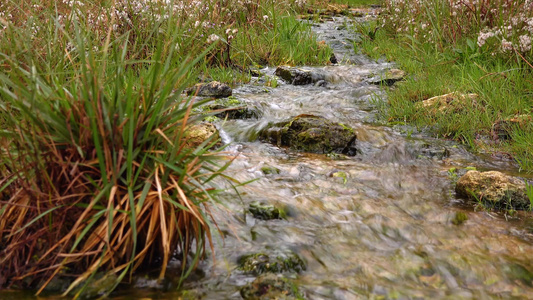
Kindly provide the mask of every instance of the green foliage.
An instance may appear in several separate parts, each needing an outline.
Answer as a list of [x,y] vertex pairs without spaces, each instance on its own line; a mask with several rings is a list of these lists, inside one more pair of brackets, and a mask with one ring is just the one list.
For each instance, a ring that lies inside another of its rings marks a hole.
[[[0,165],[0,195],[3,201],[0,207],[0,239],[2,243],[0,277],[14,285],[44,288],[56,276],[77,276],[65,293],[73,292],[78,298],[99,271],[106,272],[115,281],[100,293],[109,294],[123,278],[140,267],[150,264],[154,257],[160,258],[161,278],[172,255],[178,250],[184,257],[195,257],[191,265],[184,265],[182,277],[186,278],[204,254],[206,245],[211,242],[209,205],[215,200],[216,187],[212,182],[232,162],[219,153],[208,151],[218,141],[209,139],[194,148],[189,147],[186,132],[196,121],[190,117],[191,109],[204,103],[180,96],[195,74],[193,69],[211,49],[187,57],[178,54],[176,43],[195,49],[196,38],[194,33],[185,40],[178,27],[168,27],[164,35],[156,35],[150,43],[131,43],[129,32],[100,44],[94,43],[94,31],[73,20],[67,29],[56,20],[50,31],[46,39],[57,38],[43,54],[39,48],[34,48],[35,36],[26,30],[9,26],[6,32],[9,41],[16,41],[16,48],[8,49],[1,42],[0,63],[6,70],[0,73],[0,113],[3,127],[0,138],[2,145]],[[146,51],[152,54],[141,60],[135,58]],[[159,31],[161,23],[153,24],[152,33]],[[49,61],[41,57],[55,57]]]
[[533,210],[533,185],[529,184],[526,180],[525,182],[526,190],[526,194],[530,202],[530,206],[529,209],[532,210]]
[[[355,43],[357,49],[371,56],[375,59],[383,58],[397,63],[398,67],[410,74],[406,80],[396,84],[394,89],[388,90],[388,105],[378,106],[389,122],[407,122],[418,127],[430,128],[437,137],[453,138],[475,149],[490,149],[487,144],[480,141],[480,137],[486,140],[491,140],[491,148],[504,152],[510,152],[525,171],[533,171],[533,156],[532,147],[533,133],[532,126],[526,125],[508,126],[506,134],[511,137],[507,139],[499,139],[496,124],[520,115],[532,116],[533,101],[531,95],[533,84],[531,77],[533,68],[518,55],[495,55],[479,47],[471,35],[467,35],[460,39],[456,38],[453,43],[437,44],[419,34],[415,35],[411,32],[392,33],[385,30],[377,30],[375,38],[371,39],[366,32],[368,27],[379,26],[385,22],[380,18],[375,25],[367,25],[355,30],[362,30],[362,41]],[[431,112],[421,102],[435,96],[451,93],[451,92],[474,93],[478,95],[477,99],[460,107],[438,110]],[[428,30],[438,30],[430,21],[439,24],[452,21],[428,19]],[[408,22],[400,18],[397,22]]]
[[[242,49],[248,60],[263,65],[278,65],[282,64],[297,65],[304,65],[323,64],[329,60],[332,50],[324,44],[318,43],[315,35],[311,32],[310,24],[297,20],[295,16],[287,15],[289,16],[278,16],[272,19],[272,24],[265,28],[246,28],[245,33],[237,38],[235,42],[237,48]],[[266,16],[276,15],[273,13]]]

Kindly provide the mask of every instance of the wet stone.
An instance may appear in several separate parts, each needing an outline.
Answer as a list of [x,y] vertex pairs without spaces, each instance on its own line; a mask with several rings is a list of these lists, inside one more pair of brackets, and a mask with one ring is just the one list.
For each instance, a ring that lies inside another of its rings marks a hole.
[[325,75],[299,68],[295,68],[284,66],[280,66],[275,70],[275,75],[281,78],[288,83],[294,85],[304,85],[313,84],[321,80],[325,80]]
[[259,132],[260,139],[282,146],[287,146],[292,149],[308,152],[325,154],[333,152],[353,156],[357,153],[355,146],[356,136],[353,129],[339,123],[332,122],[322,117],[310,115],[301,115],[292,118],[288,121],[271,124]]
[[482,172],[470,170],[458,180],[456,186],[456,191],[458,195],[474,201],[479,201],[491,208],[501,208],[528,209],[530,204],[526,191],[525,183],[523,180],[495,171]]
[[280,169],[276,168],[277,167],[267,166],[263,166],[261,169],[262,173],[266,175],[276,174],[280,174]]
[[331,62],[329,63],[336,64],[338,63],[338,60],[334,53],[332,53],[329,60]]
[[217,81],[213,81],[206,83],[199,83],[186,90],[187,95],[194,95],[202,97],[208,97],[219,98],[228,97],[232,95],[232,90],[230,86],[224,83],[221,83]]
[[262,112],[259,108],[255,106],[251,106],[244,102],[233,97],[218,99],[212,103],[207,105],[203,107],[204,110],[211,111],[221,110],[221,112],[216,114],[215,116],[222,119],[244,119],[259,118],[262,116]]
[[264,220],[270,220],[283,218],[285,216],[285,212],[281,209],[273,205],[257,201],[254,202],[249,205],[249,212],[255,217],[253,218]]
[[450,156],[450,151],[445,147],[441,146],[437,146],[429,144],[423,144],[421,148],[417,150],[418,157],[426,157],[428,158],[441,160],[445,158]]
[[287,272],[294,273],[298,273],[306,270],[306,264],[298,255],[291,251],[285,252],[279,251],[271,254],[263,253],[257,253],[245,255],[239,258],[238,263],[238,269],[247,273],[257,275],[265,273],[282,273]]
[[298,290],[297,286],[290,282],[288,279],[271,274],[267,274],[259,277],[249,284],[240,289],[240,293],[243,299],[248,300],[277,299],[283,299],[287,300],[298,299],[303,299]]

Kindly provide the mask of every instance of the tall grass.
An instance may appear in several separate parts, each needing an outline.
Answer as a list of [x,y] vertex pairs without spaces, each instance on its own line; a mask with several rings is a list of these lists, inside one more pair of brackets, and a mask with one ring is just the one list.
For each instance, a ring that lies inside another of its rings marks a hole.
[[492,55],[501,55],[507,57],[511,53],[517,52],[528,58],[532,57],[531,39],[533,35],[533,2],[529,0],[482,0],[478,1],[456,0],[432,0],[428,1],[414,0],[387,0],[385,7],[385,13],[382,21],[386,31],[409,35],[417,39],[426,41],[433,44],[440,49],[446,48],[448,45],[457,46],[467,42],[470,46],[476,45]]
[[[97,271],[114,280],[114,285],[103,292],[109,293],[125,278],[139,268],[159,261],[160,277],[164,276],[168,262],[175,253],[179,253],[184,263],[183,278],[195,267],[211,240],[210,206],[217,190],[211,183],[232,161],[217,151],[208,151],[218,141],[208,139],[198,147],[190,148],[187,142],[187,128],[196,122],[190,111],[201,103],[180,95],[195,76],[194,68],[218,45],[197,48],[197,39],[201,32],[192,30],[184,35],[179,26],[168,26],[179,21],[174,15],[156,22],[141,33],[129,30],[117,34],[111,26],[105,35],[95,31],[80,18],[65,21],[57,15],[36,22],[41,36],[23,26],[6,25],[2,30],[3,39],[0,48],[0,100],[1,130],[0,191],[0,278],[3,285],[44,289],[54,277],[78,275],[64,294],[74,291],[77,297]],[[176,44],[191,50],[192,55],[182,54]],[[191,264],[185,264],[190,254],[195,258]],[[145,40],[132,39],[132,35],[141,35]]]

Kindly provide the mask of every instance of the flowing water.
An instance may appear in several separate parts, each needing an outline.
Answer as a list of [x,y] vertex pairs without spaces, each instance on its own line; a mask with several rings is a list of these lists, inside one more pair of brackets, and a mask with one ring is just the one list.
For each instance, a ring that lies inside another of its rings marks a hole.
[[[280,82],[277,88],[264,87],[261,80],[233,90],[235,97],[251,106],[260,107],[264,114],[258,119],[228,120],[221,126],[225,141],[231,143],[228,150],[238,156],[227,174],[241,181],[257,180],[239,188],[240,196],[230,191],[222,195],[221,200],[226,205],[215,213],[222,235],[215,233],[215,261],[210,255],[178,292],[170,288],[172,283],[161,284],[147,279],[138,279],[131,289],[118,292],[116,299],[156,298],[161,299],[240,299],[239,290],[257,277],[236,269],[238,258],[249,253],[296,253],[305,261],[306,269],[299,273],[283,273],[284,277],[296,285],[306,299],[458,299],[533,298],[533,235],[533,223],[528,213],[509,214],[484,210],[455,197],[453,179],[447,171],[454,166],[460,170],[472,165],[479,170],[499,170],[512,174],[517,170],[511,163],[474,155],[452,142],[434,139],[412,128],[383,126],[379,119],[378,108],[386,96],[380,87],[366,83],[364,79],[383,70],[393,67],[390,63],[376,62],[354,52],[350,39],[358,38],[350,32],[347,18],[337,17],[314,26],[315,31],[334,48],[339,65],[305,69],[324,74],[328,83],[324,86],[294,86]],[[269,122],[283,120],[300,114],[318,115],[354,128],[357,135],[358,155],[351,157],[337,157],[299,152],[254,140],[255,133]],[[247,211],[254,200],[286,208],[287,218],[272,220],[257,220]],[[261,170],[268,166],[279,169],[279,173],[266,174]],[[469,219],[456,226],[454,221],[464,213]],[[264,69],[264,74],[273,75],[274,69]]]

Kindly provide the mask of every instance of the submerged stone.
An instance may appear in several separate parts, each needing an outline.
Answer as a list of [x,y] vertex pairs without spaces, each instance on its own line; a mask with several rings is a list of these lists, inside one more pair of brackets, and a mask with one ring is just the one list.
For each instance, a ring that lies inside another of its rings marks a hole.
[[480,201],[492,208],[504,208],[525,209],[529,208],[530,202],[526,192],[525,182],[515,177],[509,176],[497,171],[482,172],[470,170],[458,180],[456,186],[456,191],[458,195],[474,201]]
[[202,97],[210,97],[219,98],[228,97],[232,95],[232,90],[230,86],[224,83],[221,83],[217,81],[213,81],[206,83],[199,83],[188,89],[186,91],[188,95],[196,95]]
[[321,74],[307,70],[303,70],[303,69],[284,66],[279,66],[274,73],[288,83],[294,85],[303,85],[312,84],[325,79],[325,75]]
[[456,212],[452,220],[451,219],[452,224],[457,225],[461,225],[468,220],[468,217],[466,213],[462,212]]
[[450,152],[446,147],[437,145],[433,145],[425,143],[418,149],[417,153],[419,157],[421,156],[433,159],[437,159],[441,160],[445,158],[450,156]]
[[238,263],[238,269],[248,273],[257,275],[265,273],[278,273],[289,272],[298,273],[306,269],[306,264],[298,255],[291,251],[289,252],[278,252],[270,254],[262,253],[257,253],[245,255],[239,258]]
[[263,166],[261,169],[261,170],[265,175],[276,174],[280,174],[280,169],[276,168],[277,167],[267,166]]
[[272,274],[268,274],[256,278],[255,280],[242,288],[241,287],[240,293],[243,299],[247,300],[282,299],[288,300],[299,299],[303,299],[298,290],[297,286],[292,283],[287,279]]
[[352,156],[356,154],[356,150],[355,146],[356,136],[353,129],[339,123],[332,122],[322,117],[310,115],[301,115],[292,118],[287,121],[271,124],[259,132],[260,139],[282,146],[287,146],[293,149],[308,152],[325,154],[334,152]]
[[367,80],[370,84],[381,85],[391,86],[392,85],[396,82],[404,79],[406,75],[406,72],[398,69],[391,69],[384,72],[384,73],[377,76],[375,76]]
[[264,203],[262,202],[256,201],[252,203],[251,203],[249,207],[249,210],[256,219],[267,220],[279,219],[284,217],[285,215],[283,209],[278,208],[273,205]]
[[508,277],[513,278],[511,279],[519,281],[528,286],[531,287],[533,286],[533,273],[530,271],[525,267],[520,264],[516,263],[511,263],[505,267],[504,270]]

